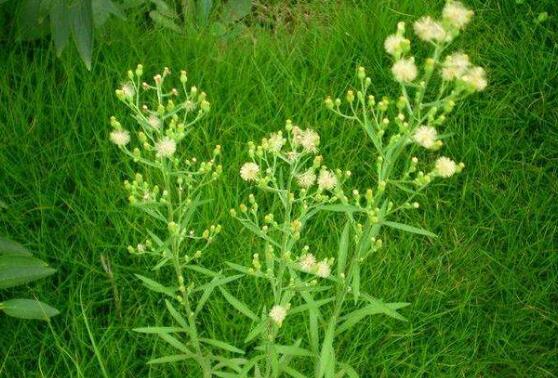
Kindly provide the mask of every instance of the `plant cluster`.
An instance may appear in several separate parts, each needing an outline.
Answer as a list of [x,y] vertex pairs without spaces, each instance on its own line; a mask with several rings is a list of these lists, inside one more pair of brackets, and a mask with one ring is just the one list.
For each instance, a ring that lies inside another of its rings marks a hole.
[[[200,366],[204,376],[305,377],[355,377],[359,375],[347,362],[337,359],[337,339],[370,315],[382,314],[404,321],[398,310],[409,304],[400,302],[386,303],[364,291],[361,277],[366,263],[385,243],[388,228],[430,237],[436,234],[416,226],[397,222],[400,212],[420,208],[419,197],[434,180],[449,178],[462,171],[465,165],[438,153],[447,137],[443,128],[458,102],[487,86],[485,70],[474,65],[464,52],[447,52],[451,44],[470,21],[473,13],[459,2],[449,0],[439,20],[426,15],[413,24],[414,35],[431,47],[431,54],[420,64],[411,53],[411,41],[407,36],[405,23],[400,22],[395,33],[387,37],[384,47],[393,60],[391,71],[400,94],[396,99],[372,94],[373,82],[362,66],[357,69],[357,86],[347,92],[344,99],[326,97],[325,107],[347,122],[363,129],[372,146],[374,166],[367,190],[347,189],[352,172],[329,167],[320,152],[320,136],[315,129],[299,127],[289,120],[284,128],[248,145],[248,160],[239,169],[241,179],[254,186],[254,192],[230,214],[260,241],[249,265],[228,261],[226,267],[238,274],[228,276],[201,266],[203,251],[221,230],[219,225],[208,226],[203,232],[195,232],[199,207],[207,201],[201,188],[217,179],[222,170],[217,162],[221,147],[216,147],[212,159],[202,163],[180,152],[186,135],[210,108],[206,95],[195,87],[186,88],[186,72],[180,74],[181,89],[164,90],[164,83],[170,74],[169,69],[154,77],[154,84],[142,83],[143,68],[139,66],[115,94],[128,106],[138,126],[132,133],[113,117],[110,140],[144,169],[125,183],[131,204],[145,212],[159,228],[144,228],[145,237],[138,245],[129,247],[130,253],[152,255],[158,259],[154,271],[169,267],[174,273],[174,284],[166,284],[138,275],[148,288],[167,296],[166,307],[177,325],[140,328],[139,332],[154,333],[178,350],[176,354],[149,361],[155,363],[194,359]],[[252,326],[244,340],[251,353],[219,339],[207,337],[198,326],[204,307],[215,288],[228,303],[251,321]],[[316,214],[341,217],[344,225],[339,233],[328,229],[338,240],[338,251],[319,251],[317,241],[305,236],[310,227],[323,228]],[[225,285],[243,277],[250,277],[263,283],[269,299],[254,308],[232,295]],[[307,332],[293,340],[288,327],[305,322]],[[144,102],[141,92],[153,94],[153,102]],[[194,273],[210,282],[199,284]],[[131,150],[132,134],[139,145]],[[229,353],[242,354],[242,358],[229,357]]]

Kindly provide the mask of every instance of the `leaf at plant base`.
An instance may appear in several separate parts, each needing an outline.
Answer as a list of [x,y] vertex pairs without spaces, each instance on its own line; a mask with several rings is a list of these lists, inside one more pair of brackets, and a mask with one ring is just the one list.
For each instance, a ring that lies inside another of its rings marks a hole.
[[0,309],[10,316],[23,319],[47,320],[54,316],[58,315],[59,311],[52,307],[40,301],[32,299],[13,299],[0,303]]
[[225,23],[230,23],[235,22],[249,15],[252,7],[252,0],[230,0],[224,5],[223,9],[222,18]]
[[242,354],[246,353],[244,351],[234,346],[222,341],[208,338],[200,338],[199,340],[204,343],[211,345],[224,350],[236,353]]
[[158,11],[154,10],[149,13],[149,15],[154,22],[160,26],[174,31],[177,32],[181,32],[181,30],[179,26],[174,22],[174,20],[164,15]]
[[0,255],[0,289],[3,289],[23,284],[46,277],[56,272],[55,269],[49,267],[47,263],[37,258],[23,255]]
[[407,232],[418,234],[431,237],[433,238],[437,238],[437,235],[429,231],[423,229],[408,225],[400,223],[389,221],[385,221],[384,220],[383,225],[397,229]]
[[165,294],[173,298],[177,297],[176,296],[176,289],[163,286],[163,285],[151,279],[138,274],[134,275],[143,282],[144,286],[145,286],[149,289],[156,292]]
[[32,253],[19,243],[7,239],[1,238],[0,239],[0,255],[6,254],[23,255],[28,256],[32,256]]
[[94,24],[97,27],[104,25],[111,15],[113,15],[123,20],[125,19],[125,15],[119,5],[115,3],[111,0],[92,0],[92,8]]
[[180,361],[185,360],[192,357],[185,354],[180,354],[178,355],[171,355],[157,358],[149,360],[146,364],[158,364],[171,363]]
[[91,0],[79,0],[74,3],[69,8],[72,21],[72,34],[78,51],[82,59],[88,70],[91,70],[92,53],[93,45],[93,20]]
[[50,10],[51,35],[55,45],[57,56],[60,56],[62,52],[66,47],[69,41],[71,30],[71,21],[68,8],[66,4],[66,0],[54,0],[54,1]]

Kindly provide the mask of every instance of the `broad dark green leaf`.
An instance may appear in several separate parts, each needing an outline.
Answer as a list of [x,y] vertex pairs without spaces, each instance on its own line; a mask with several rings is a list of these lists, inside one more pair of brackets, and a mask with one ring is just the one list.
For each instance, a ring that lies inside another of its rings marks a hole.
[[223,21],[229,23],[237,21],[249,15],[252,7],[252,0],[229,0],[224,6],[222,15]]
[[4,311],[7,315],[18,318],[24,319],[47,320],[54,316],[58,315],[59,311],[52,307],[40,301],[32,299],[13,299],[0,303],[0,310]]
[[78,51],[82,59],[88,70],[91,70],[92,53],[93,45],[93,20],[91,0],[79,0],[70,6],[70,12],[72,19],[72,34]]
[[60,56],[62,52],[66,47],[69,41],[71,30],[71,20],[69,16],[69,11],[65,0],[54,0],[50,12],[51,33],[58,56]]
[[23,284],[46,277],[56,272],[56,270],[49,267],[47,263],[37,258],[24,255],[0,255],[0,289],[7,288]]
[[7,239],[1,238],[0,239],[0,255],[7,254],[21,255],[30,256],[32,255],[32,253],[19,243]]

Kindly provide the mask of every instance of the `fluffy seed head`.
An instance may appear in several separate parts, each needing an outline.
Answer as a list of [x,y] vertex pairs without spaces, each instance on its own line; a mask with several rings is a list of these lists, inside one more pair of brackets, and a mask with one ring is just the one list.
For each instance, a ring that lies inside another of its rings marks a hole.
[[446,57],[443,64],[442,73],[442,79],[447,80],[460,79],[466,72],[470,65],[470,61],[468,55],[463,53],[457,53],[452,54]]
[[110,133],[110,140],[115,144],[118,146],[123,146],[127,145],[130,141],[130,135],[128,131],[124,130],[115,130]]
[[287,310],[284,306],[278,305],[274,305],[271,309],[269,313],[270,318],[279,326],[281,326],[287,314]]
[[161,126],[161,120],[156,116],[152,114],[148,117],[148,121],[149,125],[155,129],[159,129]]
[[318,133],[311,129],[307,129],[303,130],[295,126],[292,131],[293,133],[294,141],[293,139],[295,145],[300,145],[305,152],[311,153],[315,153],[318,151],[318,147],[320,142],[320,137]]
[[435,165],[435,170],[438,175],[445,178],[448,178],[452,176],[456,173],[457,167],[456,163],[452,160],[446,157],[441,157],[436,160]]
[[250,162],[244,163],[240,170],[240,175],[243,180],[248,181],[254,181],[257,179],[260,169],[260,168],[257,163]]
[[486,73],[482,67],[473,67],[468,70],[462,77],[461,79],[470,86],[473,90],[477,91],[481,91],[485,89],[487,85]]
[[320,171],[319,175],[318,180],[317,179],[319,189],[324,190],[330,190],[334,189],[337,184],[337,179],[331,171],[324,169]]
[[309,253],[302,255],[299,260],[299,266],[301,270],[305,272],[309,272],[313,270],[316,263],[316,260],[313,254]]
[[466,8],[461,2],[449,0],[444,7],[442,13],[443,19],[457,29],[463,29],[470,21],[475,12]]
[[299,186],[305,189],[307,189],[313,185],[315,183],[316,179],[316,175],[312,169],[308,169],[308,170],[302,173],[297,176],[297,182]]
[[421,146],[425,148],[429,149],[434,148],[437,136],[437,132],[435,128],[430,126],[419,126],[416,130],[413,136],[414,141]]
[[274,133],[272,134],[271,134],[268,140],[269,148],[272,152],[280,152],[285,143],[286,142],[281,133]]
[[417,68],[414,62],[414,58],[409,58],[407,59],[403,58],[394,63],[392,67],[392,73],[397,81],[402,82],[412,82],[417,76]]
[[384,43],[384,47],[387,53],[393,56],[401,53],[405,47],[409,45],[409,41],[403,37],[397,34],[392,34],[386,38]]
[[445,40],[447,36],[446,32],[441,24],[435,21],[429,16],[425,16],[417,20],[414,24],[414,30],[417,36],[421,39],[425,41],[432,41],[441,42]]
[[132,98],[135,94],[135,90],[133,85],[129,82],[123,84],[121,89],[124,96],[129,99]]
[[165,137],[155,144],[155,148],[159,157],[171,157],[176,151],[176,142],[172,139],[168,137]]
[[326,260],[322,260],[316,264],[316,275],[322,278],[326,278],[330,276],[331,272],[331,270],[330,266]]

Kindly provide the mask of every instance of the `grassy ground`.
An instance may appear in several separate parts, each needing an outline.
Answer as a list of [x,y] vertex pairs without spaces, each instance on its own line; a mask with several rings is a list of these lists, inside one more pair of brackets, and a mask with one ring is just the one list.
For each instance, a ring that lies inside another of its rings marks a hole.
[[[357,64],[367,65],[380,92],[389,88],[388,59],[382,51],[382,41],[399,19],[410,20],[441,7],[441,1],[387,1],[305,5],[270,31],[249,30],[245,36],[223,43],[207,35],[179,36],[120,23],[111,26],[96,48],[93,71],[87,72],[72,53],[57,61],[49,43],[14,44],[4,41],[0,53],[0,198],[8,207],[0,213],[0,234],[25,243],[59,270],[56,275],[27,289],[63,312],[52,321],[52,333],[47,324],[0,318],[0,376],[77,376],[78,369],[87,377],[99,377],[101,362],[112,377],[163,376],[197,376],[181,367],[147,367],[144,360],[164,352],[165,346],[129,330],[134,327],[164,322],[160,302],[137,282],[132,273],[143,271],[151,262],[128,255],[124,248],[134,241],[134,212],[128,209],[121,182],[133,169],[107,140],[109,116],[124,114],[112,93],[126,69],[142,61],[150,73],[164,66],[188,69],[190,78],[208,92],[214,111],[194,135],[193,153],[206,154],[216,142],[225,145],[225,177],[221,186],[213,188],[216,210],[201,215],[209,223],[216,215],[227,231],[205,260],[209,267],[224,259],[248,262],[259,247],[226,213],[248,192],[236,174],[245,156],[244,142],[282,126],[286,117],[321,131],[325,155],[330,164],[356,171],[355,185],[366,189],[370,147],[358,129],[333,118],[321,107],[325,95],[342,93]],[[455,134],[445,152],[467,163],[463,174],[428,191],[424,208],[408,219],[441,235],[435,242],[390,231],[387,246],[366,269],[366,290],[385,300],[412,302],[402,313],[410,320],[405,323],[378,317],[366,321],[340,341],[340,358],[355,365],[363,376],[417,376],[558,377],[558,90],[558,30],[555,18],[539,26],[533,19],[543,10],[558,18],[553,0],[520,5],[511,0],[468,2],[478,13],[470,29],[459,42],[489,72],[490,88],[461,105],[448,126]],[[216,297],[208,329],[240,344],[247,327],[231,320],[235,314]],[[307,237],[325,249],[335,247],[335,239],[316,227]],[[111,261],[116,289],[121,293],[121,312],[116,307],[112,283],[102,267],[101,255]],[[255,302],[267,296],[247,280],[239,290]],[[96,359],[92,339],[98,351]]]

